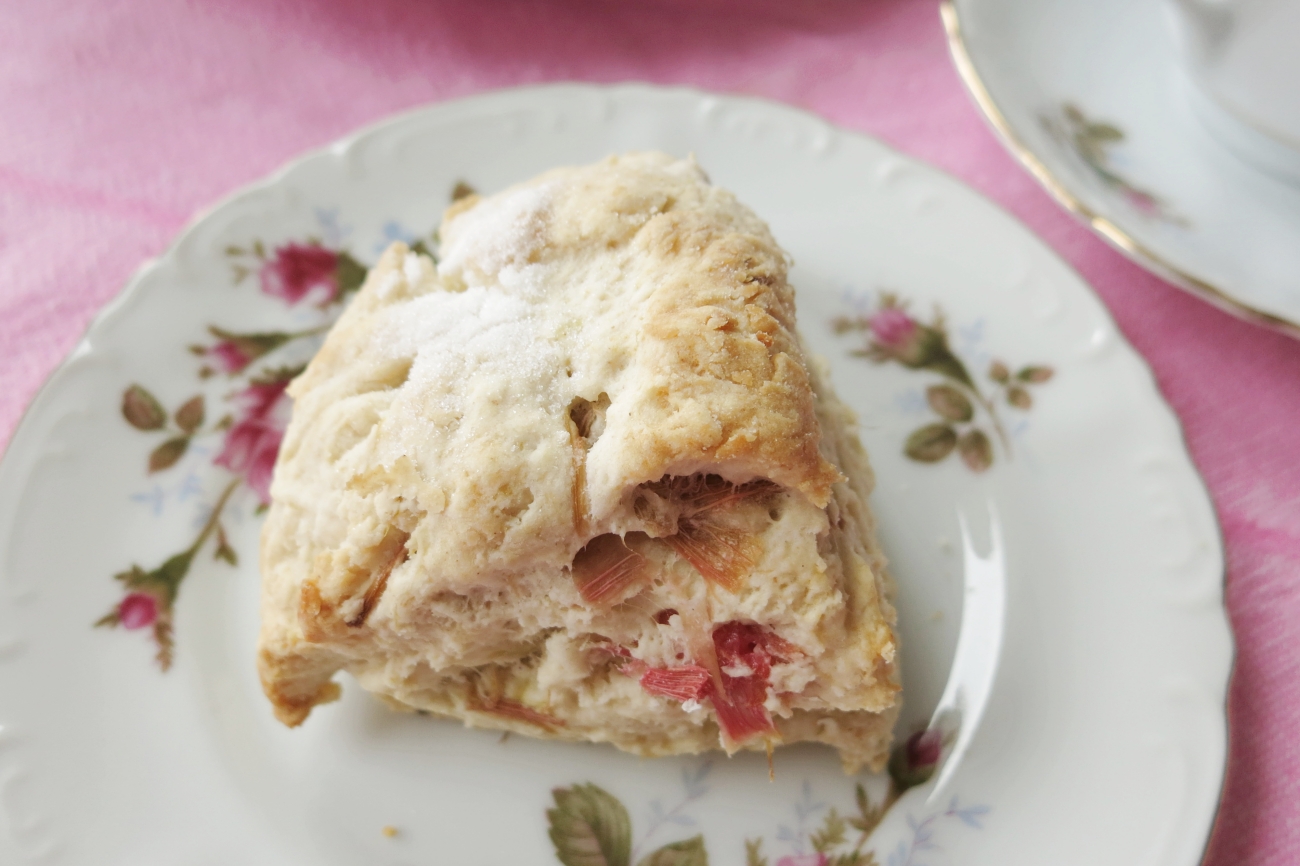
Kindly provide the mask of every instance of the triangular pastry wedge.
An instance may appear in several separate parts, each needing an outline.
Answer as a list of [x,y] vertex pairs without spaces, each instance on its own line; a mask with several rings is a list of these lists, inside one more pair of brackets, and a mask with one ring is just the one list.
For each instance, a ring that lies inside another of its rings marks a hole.
[[441,229],[441,262],[394,243],[384,254],[307,369],[290,387],[294,413],[277,463],[262,544],[261,680],[279,720],[293,726],[338,693],[339,670],[393,704],[531,736],[602,742],[649,756],[816,741],[838,748],[847,769],[883,765],[899,700],[895,613],[866,498],[874,482],[851,417],[799,343],[786,257],[760,219],[688,161],[650,153],[613,157],[591,166],[555,170],[486,199],[471,195],[450,206]]

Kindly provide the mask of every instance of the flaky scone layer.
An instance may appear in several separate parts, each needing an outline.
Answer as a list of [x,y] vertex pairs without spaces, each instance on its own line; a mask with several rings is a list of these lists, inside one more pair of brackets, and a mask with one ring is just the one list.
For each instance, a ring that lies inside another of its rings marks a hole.
[[[582,168],[556,170],[490,198],[461,199],[445,215],[439,264],[397,243],[386,252],[305,372],[289,387],[295,406],[276,469],[262,547],[263,599],[259,663],[263,684],[279,718],[291,726],[338,692],[331,678],[341,669],[391,702],[531,735],[606,742],[648,756],[734,748],[805,739],[838,747],[848,767],[881,764],[899,692],[890,590],[865,501],[873,481],[848,411],[829,391],[800,349],[785,259],[762,220],[707,180],[693,162],[635,153]],[[743,725],[726,711],[746,705]]]

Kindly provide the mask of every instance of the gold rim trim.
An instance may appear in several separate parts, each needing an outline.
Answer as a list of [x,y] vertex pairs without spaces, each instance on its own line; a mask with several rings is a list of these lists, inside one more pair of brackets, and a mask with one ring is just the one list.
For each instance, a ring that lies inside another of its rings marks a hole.
[[1109,219],[1096,213],[1071,193],[1068,189],[1019,138],[1005,118],[980,77],[965,44],[958,13],[952,0],[942,0],[940,11],[947,37],[949,50],[961,79],[983,115],[1005,145],[1020,162],[1059,203],[1081,218],[1108,242],[1139,264],[1151,267],[1162,277],[1224,310],[1254,323],[1268,326],[1296,338],[1300,338],[1300,323],[1256,308],[1167,261],[1131,236]]
[[[963,40],[959,18],[952,0],[942,0],[940,9],[946,32],[950,51],[961,78],[987,120],[1014,155],[1061,204],[1082,218],[1105,239],[1133,259],[1146,259],[1138,264],[1154,264],[1168,278],[1193,294],[1245,320],[1272,327],[1290,336],[1300,338],[1300,325],[1253,308],[1230,297],[1226,293],[1162,260],[1105,218],[1098,215],[1077,199],[1051,174],[1043,164],[1015,135],[978,75]],[[1234,661],[1224,690],[1225,750],[1218,794],[1198,863],[1203,861],[1218,829],[1226,787],[1231,730],[1226,703],[1235,668],[1236,642],[1233,636]],[[1220,539],[1225,558],[1221,585],[1227,589],[1226,540],[1211,496]],[[1201,482],[1207,498],[1209,494],[1202,475]],[[1226,595],[1223,607],[1226,615]]]

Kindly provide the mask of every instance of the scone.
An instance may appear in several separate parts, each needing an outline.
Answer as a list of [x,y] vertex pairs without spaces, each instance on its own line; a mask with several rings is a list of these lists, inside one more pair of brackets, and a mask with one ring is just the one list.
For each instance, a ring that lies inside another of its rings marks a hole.
[[291,726],[337,695],[340,669],[394,705],[533,736],[602,742],[648,757],[814,740],[837,748],[847,769],[883,765],[899,700],[895,613],[866,498],[873,480],[850,415],[799,345],[786,258],[761,220],[688,161],[650,153],[613,157],[591,166],[555,170],[489,198],[469,197],[452,204],[442,224],[440,263],[395,243],[383,256],[306,371],[289,387],[295,408],[275,471],[262,545],[261,680],[278,718]]

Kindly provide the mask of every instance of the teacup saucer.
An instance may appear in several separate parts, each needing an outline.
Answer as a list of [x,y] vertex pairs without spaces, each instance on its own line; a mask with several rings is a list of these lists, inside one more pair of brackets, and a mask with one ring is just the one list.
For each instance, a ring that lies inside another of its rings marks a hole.
[[1233,313],[1300,335],[1300,186],[1245,159],[1207,123],[1197,95],[1176,54],[1174,36],[1162,0],[945,0],[942,10],[954,62],[977,103],[1006,145],[1053,195],[1111,243],[1146,268]]

